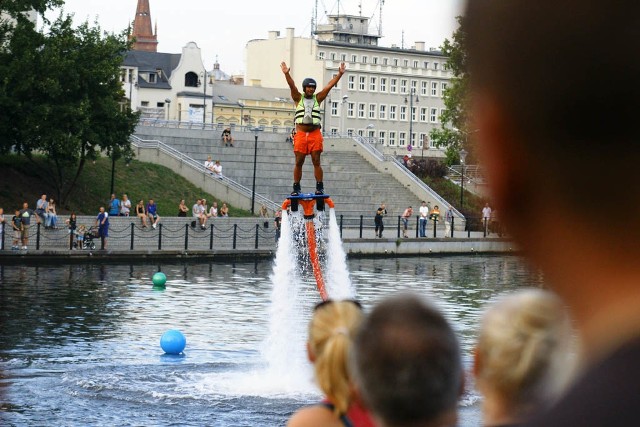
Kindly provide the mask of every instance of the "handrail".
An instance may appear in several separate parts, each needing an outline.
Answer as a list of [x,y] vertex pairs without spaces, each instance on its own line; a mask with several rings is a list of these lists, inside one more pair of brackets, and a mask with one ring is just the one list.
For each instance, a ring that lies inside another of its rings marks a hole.
[[[157,149],[170,156],[180,161],[195,170],[205,172],[206,170],[203,165],[192,158],[160,141],[156,140],[144,140],[134,135],[130,137],[131,144],[138,148]],[[208,178],[218,181],[222,184],[233,189],[244,196],[250,198],[252,197],[252,190],[225,176],[221,179],[207,174]],[[273,211],[277,211],[280,207],[279,205],[261,194],[255,193],[255,199],[259,204],[263,204]]]
[[[365,137],[358,135],[353,137],[354,142],[355,141],[380,161],[387,161],[392,162],[399,171],[407,176],[412,182],[412,183],[428,193],[444,207],[448,207],[450,204],[430,187],[408,170],[396,157],[389,155],[386,156],[375,147],[375,138]],[[455,215],[466,220],[464,215],[462,213],[452,206],[452,209]],[[371,139],[374,141],[372,145]]]

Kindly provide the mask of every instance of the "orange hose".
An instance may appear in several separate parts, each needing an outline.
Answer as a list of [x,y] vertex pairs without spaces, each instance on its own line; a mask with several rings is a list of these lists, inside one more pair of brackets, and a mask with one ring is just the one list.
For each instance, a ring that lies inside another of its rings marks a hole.
[[313,220],[307,220],[306,223],[307,235],[309,250],[313,271],[315,277],[318,290],[323,301],[326,301],[328,298],[325,287],[321,269],[318,258],[316,245],[315,234],[315,229],[314,225]]

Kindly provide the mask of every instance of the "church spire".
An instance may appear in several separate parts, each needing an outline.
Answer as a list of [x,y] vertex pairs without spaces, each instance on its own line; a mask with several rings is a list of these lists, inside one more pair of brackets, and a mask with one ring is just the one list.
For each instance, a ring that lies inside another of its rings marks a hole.
[[135,39],[132,49],[136,50],[152,52],[157,52],[157,26],[156,29],[156,34],[153,33],[150,12],[149,0],[138,0],[135,19],[134,20],[133,31],[130,37]]

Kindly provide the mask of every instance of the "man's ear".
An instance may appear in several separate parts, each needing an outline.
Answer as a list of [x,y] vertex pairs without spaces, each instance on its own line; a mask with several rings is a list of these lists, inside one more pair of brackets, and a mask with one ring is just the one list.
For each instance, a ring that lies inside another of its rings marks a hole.
[[495,99],[491,95],[479,94],[472,102],[474,126],[477,130],[472,135],[475,139],[478,154],[488,180],[493,203],[501,212],[508,203],[510,190],[513,170],[516,166],[514,152],[513,140],[507,122],[508,118]]

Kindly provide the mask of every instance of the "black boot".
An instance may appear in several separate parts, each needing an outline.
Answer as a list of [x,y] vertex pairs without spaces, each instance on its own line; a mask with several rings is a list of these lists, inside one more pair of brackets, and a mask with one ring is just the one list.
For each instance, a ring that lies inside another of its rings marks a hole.
[[323,195],[324,193],[323,182],[319,181],[316,184],[316,190],[315,194],[318,195]]
[[299,182],[294,182],[293,185],[293,192],[290,194],[293,196],[298,196],[301,192],[301,187]]

